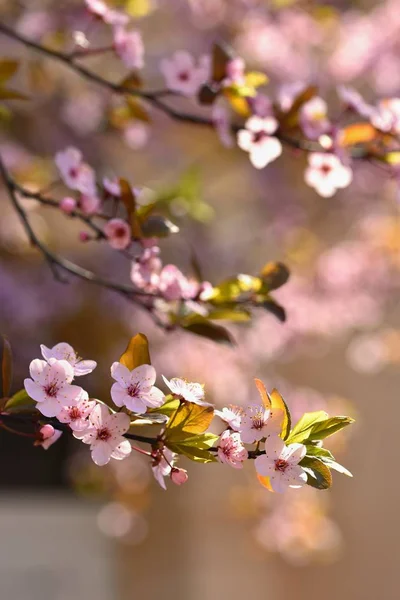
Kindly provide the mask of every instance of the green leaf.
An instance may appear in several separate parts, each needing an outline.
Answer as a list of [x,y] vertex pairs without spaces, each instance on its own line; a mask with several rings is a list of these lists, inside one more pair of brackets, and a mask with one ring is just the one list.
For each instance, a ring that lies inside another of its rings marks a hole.
[[251,320],[251,313],[244,308],[219,308],[212,310],[208,315],[209,320],[228,320],[234,322],[245,322]]
[[321,421],[326,421],[328,414],[324,411],[317,411],[313,412],[305,413],[299,420],[290,433],[287,439],[287,444],[296,443],[302,443],[306,440],[308,440],[312,429],[315,424]]
[[129,111],[131,118],[139,120],[143,122],[150,123],[151,119],[148,112],[142,102],[137,98],[130,95],[126,97],[126,101]]
[[309,456],[316,457],[322,460],[328,459],[330,460],[334,460],[334,458],[332,454],[328,449],[318,446],[311,444],[306,444],[307,451],[306,455]]
[[10,398],[8,400],[4,408],[5,410],[10,412],[19,411],[30,409],[30,410],[36,406],[36,402],[30,397],[24,388],[16,393]]
[[235,345],[235,341],[231,334],[224,327],[215,324],[200,315],[195,315],[195,316],[180,323],[181,327],[190,332],[219,343],[224,343],[230,345]]
[[9,341],[5,335],[3,335],[3,343],[2,366],[2,391],[4,397],[8,397],[10,393],[12,384],[13,372],[13,361],[11,345]]
[[139,333],[130,339],[129,343],[125,351],[120,358],[119,362],[126,366],[130,371],[141,365],[145,364],[150,365],[151,363],[149,351],[149,346],[147,337],[143,333]]
[[354,419],[344,416],[335,416],[316,423],[313,427],[308,438],[311,441],[315,441],[324,439],[329,436],[339,431],[345,427],[353,423]]
[[183,402],[171,417],[165,431],[165,438],[171,441],[181,441],[189,436],[187,434],[201,434],[205,432],[209,426],[214,416],[214,408],[211,406],[202,406],[189,402]]
[[174,441],[166,440],[166,444],[169,449],[194,461],[204,463],[213,462],[217,461],[215,455],[211,452],[209,450],[219,438],[219,436],[209,433],[203,433],[205,434],[188,437],[179,441]]
[[160,407],[151,409],[148,409],[146,415],[150,413],[161,414],[165,415],[169,417],[177,410],[180,404],[180,400],[171,395],[166,395],[164,404]]
[[261,271],[260,276],[262,279],[264,284],[268,289],[270,291],[277,289],[284,285],[289,279],[290,273],[287,267],[283,263],[277,262],[268,262]]
[[305,456],[299,464],[307,473],[307,484],[315,488],[320,490],[327,489],[332,485],[332,476],[329,469],[323,462],[316,458],[312,458]]
[[0,84],[4,84],[6,82],[11,78],[12,78],[17,71],[19,67],[19,61],[12,59],[5,58],[0,60]]
[[163,238],[169,236],[170,234],[179,232],[179,227],[163,216],[157,215],[151,215],[145,220],[141,220],[141,230],[144,237],[149,238],[154,237]]
[[214,304],[222,304],[250,298],[252,295],[260,290],[262,286],[262,281],[260,278],[245,274],[240,274],[236,276],[225,280],[211,290],[207,299]]

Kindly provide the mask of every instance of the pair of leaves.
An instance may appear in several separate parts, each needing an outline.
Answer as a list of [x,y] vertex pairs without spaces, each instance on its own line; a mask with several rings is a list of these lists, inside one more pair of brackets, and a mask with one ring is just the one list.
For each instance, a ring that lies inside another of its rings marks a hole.
[[263,404],[266,409],[272,412],[278,412],[282,413],[282,425],[280,435],[284,441],[288,438],[291,427],[291,417],[289,409],[283,398],[277,390],[274,388],[270,394],[266,390],[265,386],[261,380],[255,378],[255,383]]
[[354,422],[354,419],[344,416],[329,417],[325,411],[317,411],[315,412],[305,413],[294,427],[287,439],[287,443],[304,443],[318,441],[322,440],[335,433]]
[[342,465],[336,462],[334,457],[330,451],[324,448],[318,446],[312,445],[307,445],[307,457],[315,457],[324,463],[327,467],[347,476],[352,478],[352,473]]
[[210,406],[202,406],[192,403],[185,402],[181,404],[172,415],[168,424],[165,430],[165,441],[168,448],[174,452],[184,455],[192,460],[205,463],[215,461],[215,457],[209,450],[217,440],[218,436],[206,432],[214,416],[214,409]]

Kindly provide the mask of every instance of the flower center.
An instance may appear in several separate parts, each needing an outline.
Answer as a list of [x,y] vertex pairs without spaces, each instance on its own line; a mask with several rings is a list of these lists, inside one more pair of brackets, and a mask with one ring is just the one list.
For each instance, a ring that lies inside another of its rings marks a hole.
[[136,384],[132,384],[128,387],[127,391],[129,396],[134,397],[138,396],[139,386],[136,382]]
[[265,424],[264,418],[262,413],[261,412],[257,412],[256,414],[252,416],[252,429],[261,430]]
[[253,133],[253,143],[257,143],[263,140],[267,135],[265,131],[261,130],[260,131]]
[[288,466],[288,462],[285,460],[280,458],[275,461],[275,470],[281,472],[285,472],[285,471]]
[[57,383],[54,382],[49,384],[44,388],[44,390],[47,395],[48,396],[53,397],[57,396],[58,390],[59,389]]
[[74,179],[77,178],[78,174],[78,169],[75,167],[71,167],[69,170],[69,176]]
[[106,441],[111,438],[111,434],[108,428],[103,428],[97,431],[97,439],[102,441]]
[[71,420],[76,420],[80,418],[81,418],[82,414],[80,409],[77,407],[71,407],[69,411],[69,416]]
[[332,168],[330,165],[322,165],[321,170],[322,174],[326,176],[331,172]]
[[115,231],[115,237],[122,238],[124,238],[126,233],[126,230],[121,226],[122,227],[117,227]]
[[180,81],[185,82],[189,80],[189,73],[187,71],[183,71],[179,73],[178,78]]

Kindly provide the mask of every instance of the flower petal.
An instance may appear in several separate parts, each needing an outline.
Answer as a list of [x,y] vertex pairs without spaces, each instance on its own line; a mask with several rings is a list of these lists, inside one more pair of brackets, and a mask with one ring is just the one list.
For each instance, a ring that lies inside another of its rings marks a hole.
[[91,451],[91,455],[93,460],[96,465],[101,466],[107,464],[110,460],[113,449],[109,445],[107,442],[99,440],[95,442],[92,447]]

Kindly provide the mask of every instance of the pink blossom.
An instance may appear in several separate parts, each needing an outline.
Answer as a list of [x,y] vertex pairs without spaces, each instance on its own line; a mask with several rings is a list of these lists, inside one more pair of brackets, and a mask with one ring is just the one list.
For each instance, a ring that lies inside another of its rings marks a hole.
[[71,214],[76,208],[77,207],[77,203],[75,199],[71,197],[64,197],[61,201],[59,205],[61,210],[67,214]]
[[283,84],[280,88],[277,95],[277,101],[280,108],[283,112],[288,112],[291,108],[294,102],[299,95],[303,92],[306,87],[305,83],[301,81],[298,81],[287,84]]
[[85,0],[85,3],[88,10],[93,16],[98,18],[102,20],[107,24],[115,26],[120,25],[126,25],[129,21],[129,16],[119,11],[109,8],[106,3],[101,0]]
[[336,155],[329,153],[310,153],[308,157],[309,165],[305,172],[305,179],[306,183],[315,189],[320,196],[325,197],[332,197],[339,188],[345,188],[351,183],[353,176],[351,168],[344,165]]
[[111,367],[111,376],[116,380],[111,389],[111,396],[114,403],[119,407],[125,406],[133,412],[141,414],[146,412],[147,407],[154,408],[161,406],[164,400],[164,395],[161,390],[154,386],[156,379],[156,372],[153,366],[149,365],[141,365],[131,371],[124,365],[115,361]]
[[82,392],[82,388],[75,385],[70,385],[73,379],[74,373],[73,368],[67,361],[50,358],[48,362],[38,359],[33,360],[30,364],[30,371],[31,379],[28,378],[24,380],[24,386],[26,391],[31,398],[37,402],[37,409],[44,415],[48,417],[53,417],[58,415],[63,407],[76,404]]
[[376,109],[371,116],[371,122],[374,127],[384,132],[391,132],[396,134],[400,134],[400,98],[388,98],[380,101]]
[[243,467],[243,461],[248,458],[248,453],[241,440],[240,434],[236,432],[232,433],[229,429],[221,434],[221,435],[218,447],[218,459],[223,463],[228,464],[233,467],[238,469]]
[[88,216],[98,213],[101,206],[101,201],[97,194],[82,194],[79,200],[79,206],[83,213]]
[[158,289],[159,278],[162,268],[162,263],[159,257],[159,248],[155,246],[145,249],[141,257],[137,261],[132,264],[130,276],[133,283],[139,288],[150,293],[154,292]]
[[226,77],[224,80],[224,85],[230,86],[231,85],[243,85],[245,81],[245,62],[243,58],[239,57],[235,57],[227,63],[226,68]]
[[152,471],[154,476],[156,480],[163,489],[166,490],[165,477],[170,476],[173,466],[174,462],[176,461],[177,455],[167,448],[165,447],[162,452],[155,460],[152,466]]
[[114,178],[112,179],[104,176],[103,181],[103,186],[106,192],[112,196],[116,197],[120,197],[121,193],[121,189],[120,185],[119,180],[118,178]]
[[199,286],[197,282],[188,280],[176,266],[171,264],[164,266],[160,274],[158,285],[160,291],[166,300],[171,301],[185,299],[191,299],[195,297],[199,291]]
[[187,482],[188,478],[188,475],[186,470],[184,469],[173,467],[171,473],[170,477],[172,481],[174,484],[179,486]]
[[134,150],[139,150],[145,147],[149,139],[151,130],[150,126],[146,123],[137,120],[129,122],[124,128],[123,131],[123,135],[125,142],[130,149]]
[[173,378],[169,380],[162,376],[165,383],[175,397],[179,398],[182,400],[204,406],[209,406],[211,405],[203,401],[205,396],[204,386],[198,383],[187,382],[183,379],[177,378]]
[[86,444],[90,444],[91,454],[92,458],[96,465],[102,466],[108,463],[111,458],[122,460],[131,454],[131,446],[129,441],[122,436],[129,430],[130,424],[130,417],[125,413],[118,413],[110,414],[109,408],[102,404],[97,404],[90,414],[88,427],[82,431],[74,431],[74,437],[81,440]]
[[327,104],[321,97],[314,97],[304,104],[301,108],[299,114],[301,126],[305,135],[311,139],[318,139],[323,134],[328,132],[331,126],[327,116]]
[[96,368],[97,364],[94,360],[84,360],[79,357],[73,347],[67,343],[61,342],[50,348],[46,347],[45,345],[41,345],[40,347],[43,358],[48,362],[52,359],[67,361],[72,367],[74,376],[81,376],[89,374]]
[[275,492],[282,493],[288,488],[301,488],[307,481],[307,477],[306,473],[298,464],[306,454],[306,446],[297,443],[286,446],[279,436],[268,437],[265,443],[265,455],[258,456],[255,460],[255,467],[258,474],[264,477],[269,477],[271,486]]
[[40,429],[38,433],[38,438],[33,445],[40,446],[46,450],[58,440],[62,436],[62,431],[56,430],[53,426],[49,424],[44,424]]
[[128,69],[141,69],[144,65],[144,47],[141,35],[137,30],[126,30],[124,27],[118,26],[114,28],[114,48],[116,53]]
[[281,154],[282,150],[281,142],[275,137],[270,136],[277,130],[278,124],[275,118],[271,117],[262,118],[257,116],[252,116],[245,124],[245,129],[239,130],[237,138],[239,147],[244,150],[250,153],[250,160],[253,166],[258,169],[262,169],[275,159]]
[[374,109],[371,105],[368,104],[358,92],[349,86],[339,85],[337,89],[338,96],[348,109],[350,109],[357,113],[361,116],[368,118],[370,118],[373,113]]
[[122,250],[126,248],[130,245],[131,241],[131,229],[127,222],[119,218],[111,219],[105,225],[103,230],[111,247],[117,250]]
[[79,191],[83,194],[94,195],[96,194],[96,187],[95,174],[93,170],[90,166],[83,162],[82,157],[82,153],[77,149],[73,147],[69,147],[55,154],[55,162],[61,177],[66,186],[72,189]]
[[178,92],[186,96],[195,96],[201,85],[209,79],[210,71],[210,56],[202,56],[196,65],[194,57],[186,51],[177,51],[169,58],[163,58],[160,62],[160,69],[165,79],[168,89]]
[[277,434],[280,430],[282,425],[283,415],[282,411],[275,411],[273,412],[261,405],[249,405],[245,410],[244,415],[242,416],[239,429],[242,442],[247,443],[252,443],[257,442],[266,437],[272,434]]
[[88,418],[96,405],[95,400],[90,400],[86,391],[82,390],[81,395],[75,405],[63,408],[56,418],[62,423],[68,424],[73,431],[82,431],[89,426]]
[[239,406],[229,405],[228,407],[224,407],[221,411],[219,410],[214,411],[215,415],[227,423],[230,428],[236,431],[240,431],[241,421],[244,414],[243,408]]
[[221,105],[222,104],[215,103],[212,109],[212,119],[220,140],[223,146],[227,148],[233,147],[234,143],[234,139],[231,128],[231,123],[228,111],[226,107]]

